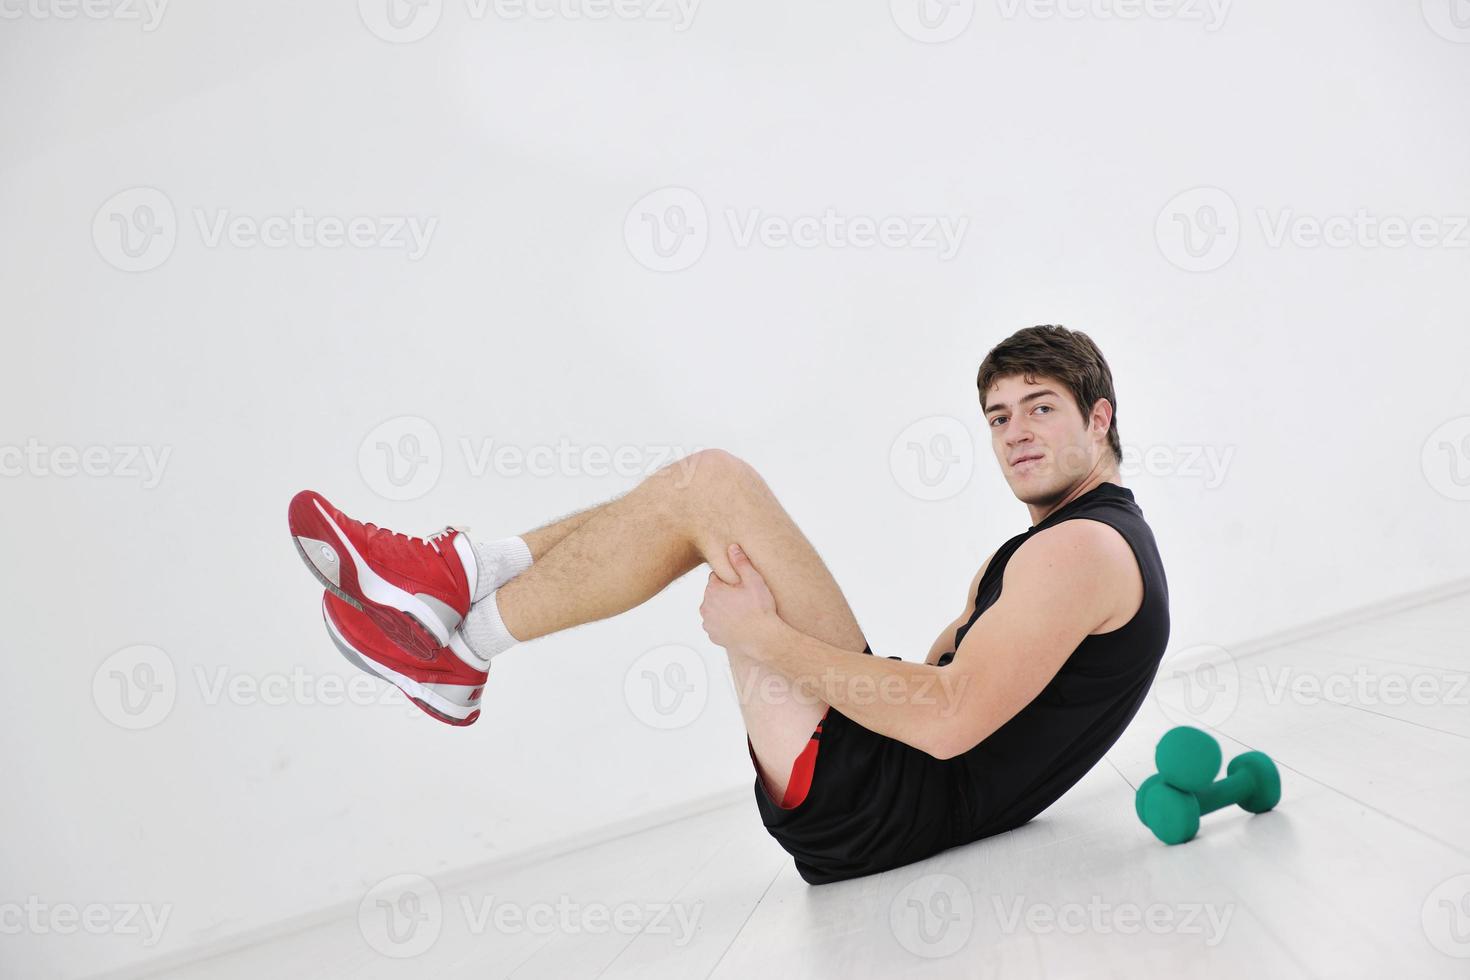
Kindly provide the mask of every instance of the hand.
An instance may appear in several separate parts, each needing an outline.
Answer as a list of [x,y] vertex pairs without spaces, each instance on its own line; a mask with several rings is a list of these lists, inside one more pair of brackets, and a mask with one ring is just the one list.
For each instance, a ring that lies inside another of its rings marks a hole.
[[773,625],[779,621],[774,598],[762,577],[738,545],[732,544],[727,551],[738,581],[735,585],[726,584],[712,571],[709,577],[703,602],[700,607],[704,629],[714,643],[726,649],[755,656]]

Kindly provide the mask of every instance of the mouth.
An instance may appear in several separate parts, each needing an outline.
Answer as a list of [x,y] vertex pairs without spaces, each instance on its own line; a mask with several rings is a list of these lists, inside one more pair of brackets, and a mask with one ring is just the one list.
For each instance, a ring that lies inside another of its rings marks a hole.
[[1037,462],[1042,458],[1042,454],[1036,453],[1025,455],[1013,461],[1011,465],[1013,469],[1019,469],[1025,464]]

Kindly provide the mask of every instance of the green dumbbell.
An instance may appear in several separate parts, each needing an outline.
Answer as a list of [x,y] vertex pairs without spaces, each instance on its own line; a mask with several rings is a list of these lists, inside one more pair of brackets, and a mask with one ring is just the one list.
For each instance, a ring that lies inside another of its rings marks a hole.
[[1250,751],[1237,756],[1228,763],[1226,779],[1214,781],[1223,757],[1217,742],[1207,733],[1189,726],[1179,726],[1166,733],[1158,744],[1155,755],[1158,772],[1141,783],[1134,798],[1138,818],[1165,844],[1181,844],[1195,837],[1202,815],[1234,803],[1255,814],[1271,810],[1280,799],[1280,777],[1274,762],[1262,752]]

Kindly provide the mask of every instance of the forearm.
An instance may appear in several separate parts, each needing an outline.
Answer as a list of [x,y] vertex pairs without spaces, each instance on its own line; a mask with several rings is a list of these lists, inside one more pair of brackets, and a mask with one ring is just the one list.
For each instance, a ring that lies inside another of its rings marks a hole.
[[951,628],[942,633],[934,642],[924,660],[924,664],[936,665],[940,657],[945,653],[954,649],[954,642],[955,630]]
[[845,650],[802,633],[775,617],[751,654],[789,680],[798,694],[818,697],[868,729],[893,738],[939,758],[949,757],[967,677],[955,670]]

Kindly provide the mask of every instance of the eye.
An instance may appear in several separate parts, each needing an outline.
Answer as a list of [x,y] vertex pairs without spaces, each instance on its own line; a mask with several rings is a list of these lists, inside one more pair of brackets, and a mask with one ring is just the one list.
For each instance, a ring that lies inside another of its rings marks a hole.
[[1038,411],[1043,408],[1050,410],[1052,406],[1046,405],[1039,405],[1037,408]]
[[992,419],[990,423],[991,427],[994,427],[995,423],[1000,420],[1006,418],[1003,416],[997,416]]

